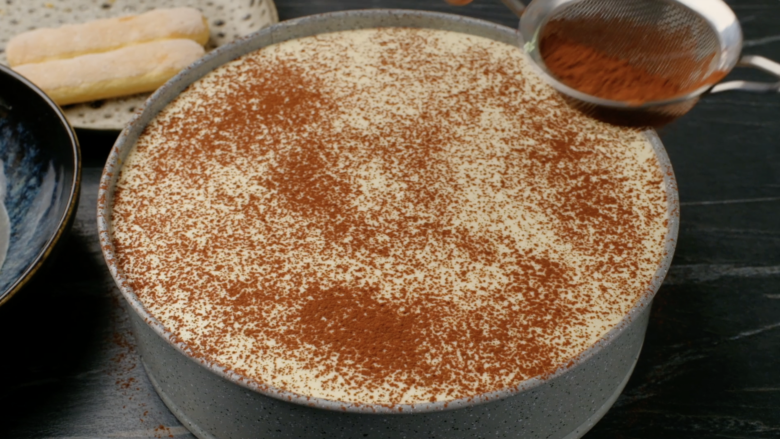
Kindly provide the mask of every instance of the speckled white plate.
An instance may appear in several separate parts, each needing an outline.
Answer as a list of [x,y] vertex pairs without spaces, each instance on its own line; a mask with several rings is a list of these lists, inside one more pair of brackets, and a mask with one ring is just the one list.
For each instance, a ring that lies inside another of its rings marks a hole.
[[[41,27],[55,27],[65,24],[86,22],[94,19],[140,13],[156,8],[187,6],[199,9],[207,17],[211,31],[210,39],[205,48],[209,50],[277,22],[278,17],[273,0],[47,0],[0,0],[0,63],[7,65],[5,46],[10,38],[19,33]],[[72,126],[79,128],[103,130],[121,130],[130,119],[135,110],[142,106],[149,94],[140,94],[126,97],[66,106],[63,110]]]

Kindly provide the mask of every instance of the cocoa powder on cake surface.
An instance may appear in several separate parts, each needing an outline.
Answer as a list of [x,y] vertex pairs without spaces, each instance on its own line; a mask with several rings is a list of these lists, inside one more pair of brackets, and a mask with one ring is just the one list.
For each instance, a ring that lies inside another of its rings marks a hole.
[[662,175],[648,144],[635,132],[592,122],[570,110],[550,89],[531,76],[522,58],[510,46],[476,37],[428,30],[381,29],[322,35],[266,48],[230,63],[191,86],[148,126],[123,168],[115,196],[112,222],[118,266],[146,308],[199,357],[229,369],[263,386],[350,403],[400,404],[465,398],[513,386],[529,378],[549,374],[586,349],[618,321],[646,290],[664,251],[666,204]]

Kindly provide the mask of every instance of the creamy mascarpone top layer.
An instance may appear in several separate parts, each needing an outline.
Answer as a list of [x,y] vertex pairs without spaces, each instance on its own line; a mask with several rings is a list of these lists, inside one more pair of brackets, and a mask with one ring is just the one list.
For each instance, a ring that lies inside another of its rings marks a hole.
[[121,169],[113,209],[113,236],[119,268],[148,311],[200,358],[221,365],[260,385],[342,402],[392,404],[450,400],[514,386],[531,377],[550,374],[588,348],[617,323],[646,292],[663,256],[668,222],[663,177],[651,146],[640,133],[595,122],[568,108],[552,89],[538,80],[516,47],[474,36],[438,30],[372,29],[334,33],[284,42],[241,57],[194,83],[150,123]]

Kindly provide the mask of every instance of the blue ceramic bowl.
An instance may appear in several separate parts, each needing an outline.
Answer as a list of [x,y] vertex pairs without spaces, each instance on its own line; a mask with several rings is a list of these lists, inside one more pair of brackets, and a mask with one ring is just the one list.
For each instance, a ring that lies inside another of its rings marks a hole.
[[4,304],[22,288],[37,272],[71,225],[77,206],[80,182],[80,153],[77,138],[58,106],[33,84],[7,67],[0,65],[0,172],[0,262],[0,305]]

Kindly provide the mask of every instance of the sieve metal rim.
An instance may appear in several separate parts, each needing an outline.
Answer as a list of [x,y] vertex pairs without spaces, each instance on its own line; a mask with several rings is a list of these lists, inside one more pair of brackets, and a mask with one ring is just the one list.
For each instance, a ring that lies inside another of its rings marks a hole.
[[[696,99],[714,87],[715,83],[703,86],[684,95],[668,99],[635,104],[596,97],[572,88],[556,79],[547,69],[539,51],[539,40],[541,31],[553,15],[563,7],[568,7],[588,0],[535,0],[522,11],[519,28],[520,44],[537,73],[559,92],[565,95],[590,105],[626,110],[645,110],[674,105]],[[742,47],[743,37],[741,27],[736,16],[729,6],[721,0],[653,0],[683,6],[703,18],[717,36],[720,47],[720,56],[717,71],[730,72],[738,63]],[[517,0],[512,0],[516,10]]]

